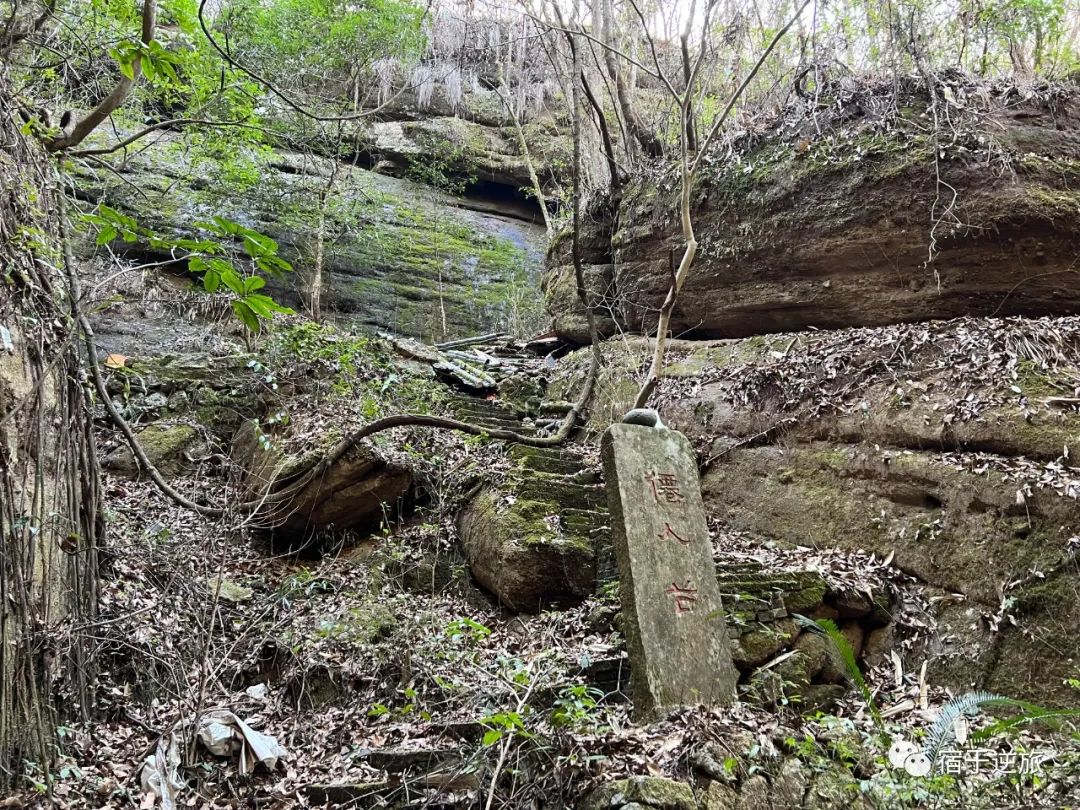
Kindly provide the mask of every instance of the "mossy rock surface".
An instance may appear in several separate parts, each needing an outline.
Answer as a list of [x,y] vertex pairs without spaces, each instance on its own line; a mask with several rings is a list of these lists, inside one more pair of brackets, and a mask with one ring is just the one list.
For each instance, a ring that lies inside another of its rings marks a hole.
[[579,810],[617,810],[633,804],[659,810],[697,810],[697,803],[690,785],[686,783],[659,777],[633,777],[609,783],[596,790],[579,805]]
[[750,632],[742,635],[732,642],[732,655],[735,665],[743,672],[763,664],[776,655],[790,643],[799,632],[793,620],[782,620],[774,625],[755,623]]
[[[200,444],[201,436],[196,428],[187,424],[172,425],[156,423],[147,426],[137,434],[137,439],[142,450],[152,464],[161,472],[167,475],[176,475],[191,465],[185,457],[185,452],[194,449]],[[140,471],[140,467],[128,446],[122,446],[104,459],[103,466],[108,470],[116,474],[128,477],[136,477]]]
[[489,488],[476,495],[459,514],[458,526],[464,550],[471,569],[478,582],[498,598],[501,603],[515,610],[535,612],[545,605],[579,602],[593,591],[595,576],[595,556],[593,540],[586,534],[563,523],[560,517],[561,507],[555,500],[546,501],[518,499],[513,490]]
[[[537,331],[545,325],[539,288],[544,246],[543,223],[522,219],[519,212],[500,213],[499,206],[476,203],[403,178],[385,176],[359,168],[343,166],[327,209],[322,306],[350,323],[433,341],[498,330],[526,333]],[[227,161],[191,156],[164,145],[124,162],[122,178],[109,176],[87,183],[86,194],[123,212],[157,233],[204,237],[197,224],[218,215],[262,232],[278,243],[281,256],[293,264],[294,272],[269,281],[266,290],[281,302],[301,311],[308,307],[315,263],[319,188],[325,187],[326,160],[287,153],[239,153]],[[156,253],[147,244],[116,242],[113,249],[139,259]],[[227,197],[220,192],[226,184],[206,184],[199,179],[208,175],[231,178]],[[148,200],[130,195],[129,182],[146,189]],[[182,262],[173,269],[184,273]]]
[[[821,444],[803,446],[744,448],[732,452],[703,476],[707,507],[735,528],[789,546],[827,545],[854,551],[873,551],[882,559],[892,554],[896,564],[934,589],[965,595],[968,601],[961,610],[949,610],[938,618],[945,623],[924,653],[930,658],[932,675],[963,690],[976,685],[1016,697],[1055,704],[1072,699],[1063,683],[1080,657],[1080,646],[1070,628],[1080,617],[1080,587],[1073,568],[1059,569],[1069,541],[1080,521],[1080,506],[1076,500],[1040,492],[1018,505],[1015,484],[943,464],[933,451],[903,453],[886,460],[874,447]],[[1058,573],[1044,580],[1036,578],[1012,594],[1019,626],[1002,627],[999,639],[981,631],[980,610],[998,609],[1000,583],[1032,570]],[[860,621],[884,625],[889,607],[861,595],[859,604],[844,602],[840,615],[861,615]],[[791,483],[780,483],[773,474],[779,468],[795,470]],[[807,589],[808,601],[818,601],[818,588]],[[1054,639],[1052,647],[1039,639]]]

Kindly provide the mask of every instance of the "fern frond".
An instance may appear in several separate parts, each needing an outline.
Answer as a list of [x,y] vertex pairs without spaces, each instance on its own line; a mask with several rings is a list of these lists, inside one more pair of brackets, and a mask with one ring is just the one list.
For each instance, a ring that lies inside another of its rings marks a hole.
[[936,763],[941,751],[955,739],[955,720],[962,715],[973,713],[986,705],[1002,705],[1019,706],[1020,702],[1010,698],[986,691],[972,691],[959,696],[951,700],[940,709],[938,716],[927,735],[925,751],[930,761]]
[[[1059,721],[1071,718],[1080,718],[1080,709],[1069,709],[1055,710],[1034,706],[1024,705],[1024,713],[1010,718],[999,720],[986,728],[975,731],[971,734],[971,740],[979,742],[984,741],[1004,732],[1024,725],[1040,723],[1047,725],[1057,731],[1064,731],[1063,726],[1067,724]],[[1075,723],[1068,723],[1071,727],[1075,730]],[[1071,732],[1071,736],[1076,737],[1075,732]]]
[[853,647],[837,626],[835,622],[829,619],[814,620],[799,614],[794,614],[793,618],[801,627],[822,634],[831,642],[830,651],[847,678],[860,687],[866,683],[858,665]]
[[844,635],[834,621],[827,619],[815,620],[799,614],[793,614],[796,623],[803,628],[824,635],[829,642],[830,653],[847,679],[855,685],[879,729],[883,727],[881,718],[873,699],[872,693],[858,664],[855,652],[849,640]]

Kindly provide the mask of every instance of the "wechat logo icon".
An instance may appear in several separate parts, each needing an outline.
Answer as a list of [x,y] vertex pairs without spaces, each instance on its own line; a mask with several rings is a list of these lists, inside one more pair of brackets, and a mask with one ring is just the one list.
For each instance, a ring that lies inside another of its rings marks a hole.
[[932,769],[932,762],[925,752],[909,741],[899,738],[893,740],[888,752],[888,759],[891,766],[895,769],[902,769],[912,776],[923,777],[928,776]]

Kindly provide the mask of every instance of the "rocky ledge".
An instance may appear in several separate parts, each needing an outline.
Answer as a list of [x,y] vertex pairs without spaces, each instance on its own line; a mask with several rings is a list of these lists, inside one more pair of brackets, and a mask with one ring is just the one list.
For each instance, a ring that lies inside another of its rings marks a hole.
[[[800,100],[763,132],[746,133],[705,160],[694,189],[693,214],[700,250],[673,317],[672,332],[685,337],[720,338],[804,329],[876,325],[970,315],[1066,315],[1080,310],[1075,261],[1080,238],[1080,95],[1074,85],[1019,89],[974,84],[958,77],[934,88],[951,124],[934,135],[926,89],[912,83],[893,107],[892,86],[830,91],[819,110]],[[586,273],[598,298],[602,329],[649,333],[684,245],[678,218],[678,178],[660,170],[629,183],[614,214],[601,212],[582,241]],[[545,289],[558,332],[569,339],[586,343],[588,336],[573,284],[569,234],[562,234],[549,251]]]

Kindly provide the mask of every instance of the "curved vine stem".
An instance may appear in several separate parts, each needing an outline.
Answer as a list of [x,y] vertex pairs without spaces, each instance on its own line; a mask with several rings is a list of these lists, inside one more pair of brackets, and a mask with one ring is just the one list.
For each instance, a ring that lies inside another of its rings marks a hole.
[[199,504],[183,495],[169,484],[146,455],[130,425],[119,412],[108,393],[107,388],[101,375],[92,326],[81,306],[81,287],[75,267],[70,241],[65,190],[63,186],[62,161],[59,170],[60,181],[57,195],[58,225],[64,270],[70,297],[72,316],[81,332],[91,379],[112,422],[121,431],[140,466],[163,493],[180,505],[209,517],[222,517],[225,513],[224,508]]

